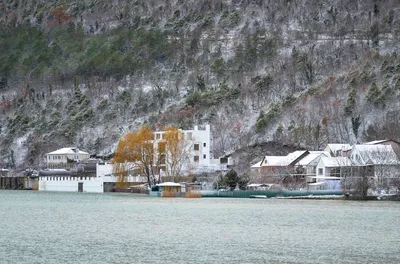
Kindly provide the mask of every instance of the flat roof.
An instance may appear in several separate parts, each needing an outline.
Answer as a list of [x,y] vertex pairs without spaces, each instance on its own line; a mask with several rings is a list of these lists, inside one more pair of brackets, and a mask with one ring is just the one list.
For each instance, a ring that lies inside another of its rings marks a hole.
[[166,187],[166,186],[173,187],[181,187],[181,184],[172,182],[165,182],[163,183],[158,184],[155,186]]

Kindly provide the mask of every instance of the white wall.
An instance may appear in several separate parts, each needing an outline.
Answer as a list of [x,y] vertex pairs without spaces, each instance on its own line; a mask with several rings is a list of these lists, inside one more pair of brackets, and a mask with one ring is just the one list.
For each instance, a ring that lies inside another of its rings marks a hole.
[[103,193],[103,181],[101,177],[72,177],[68,176],[66,177],[55,176],[51,177],[39,177],[39,191],[50,191],[73,192],[78,192],[78,183],[83,183],[83,192],[99,193]]

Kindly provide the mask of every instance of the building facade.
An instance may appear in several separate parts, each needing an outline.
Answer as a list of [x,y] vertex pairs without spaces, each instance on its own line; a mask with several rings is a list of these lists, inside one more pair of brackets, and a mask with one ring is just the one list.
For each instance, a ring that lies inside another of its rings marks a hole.
[[63,167],[63,165],[65,165],[69,163],[78,162],[84,160],[89,159],[90,156],[89,153],[82,151],[75,147],[68,147],[66,148],[62,148],[52,152],[48,153],[45,155],[47,168],[48,166],[49,168],[56,167]]
[[[183,137],[182,148],[182,156],[180,161],[182,166],[181,171],[183,175],[194,173],[209,172],[221,169],[224,166],[221,166],[219,159],[214,159],[212,155],[211,146],[211,132],[210,125],[205,125],[203,130],[196,125],[193,130],[179,130]],[[161,176],[165,176],[168,169],[168,155],[163,156],[167,150],[163,146],[165,141],[166,131],[156,131],[154,134],[154,142],[153,142],[157,158],[157,166],[158,168],[157,173]]]

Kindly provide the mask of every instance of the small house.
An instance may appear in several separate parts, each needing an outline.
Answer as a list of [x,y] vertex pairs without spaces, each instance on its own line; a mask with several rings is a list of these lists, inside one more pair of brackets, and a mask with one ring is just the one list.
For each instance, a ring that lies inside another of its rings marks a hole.
[[[317,173],[315,177],[316,181],[314,183],[318,185],[319,187],[326,186],[327,189],[331,189],[338,190],[340,189],[341,180],[346,172],[346,170],[352,167],[352,163],[350,159],[346,157],[321,157],[316,167]],[[321,184],[321,182],[325,183],[327,184]],[[314,188],[313,184],[310,185]]]
[[388,145],[382,144],[366,144],[362,145],[354,145],[350,154],[350,158],[352,162],[357,164],[360,166],[368,166],[372,167],[373,171],[373,175],[378,181],[383,181],[383,178],[394,178],[399,177],[400,171],[400,163],[398,157],[389,143]]
[[90,156],[89,153],[82,151],[75,147],[68,147],[66,148],[62,148],[52,152],[45,154],[47,167],[52,168],[58,168],[65,167],[66,164],[78,162],[84,160],[89,159]]

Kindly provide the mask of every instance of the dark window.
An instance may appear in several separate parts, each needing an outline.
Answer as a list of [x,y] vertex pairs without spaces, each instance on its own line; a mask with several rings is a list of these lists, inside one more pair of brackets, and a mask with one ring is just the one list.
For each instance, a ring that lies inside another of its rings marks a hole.
[[206,147],[206,143],[203,143],[203,147]]
[[197,151],[199,150],[199,144],[194,144],[194,150]]
[[204,154],[203,157],[203,159],[206,159],[206,154]]
[[220,163],[222,164],[226,164],[228,162],[228,158],[220,158]]
[[195,162],[199,162],[199,156],[194,156],[194,160]]

